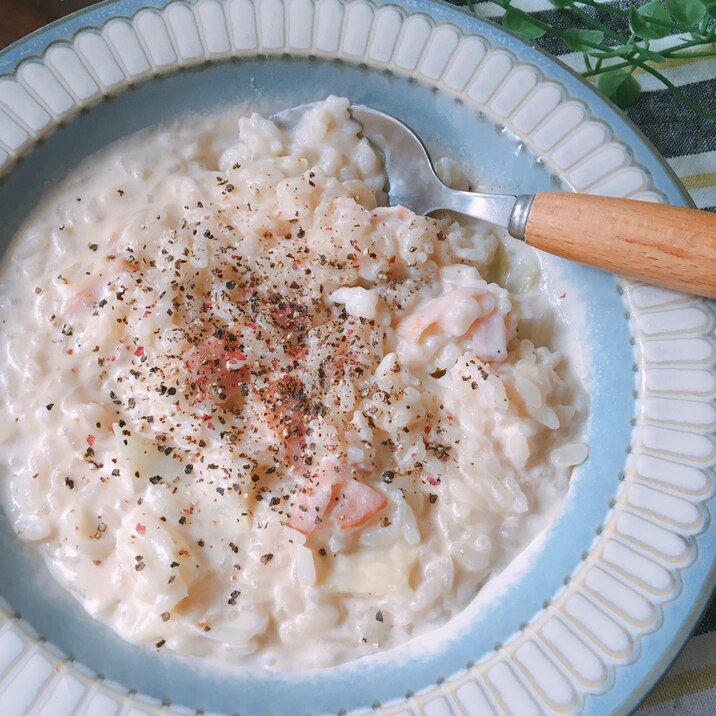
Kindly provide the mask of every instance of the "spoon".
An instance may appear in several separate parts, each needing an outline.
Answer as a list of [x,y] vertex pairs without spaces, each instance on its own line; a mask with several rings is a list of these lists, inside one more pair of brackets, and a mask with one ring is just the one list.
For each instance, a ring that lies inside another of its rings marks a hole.
[[[512,236],[536,248],[581,263],[664,287],[716,298],[716,214],[697,210],[639,201],[566,192],[543,192],[516,196],[452,190],[437,178],[427,149],[413,130],[397,118],[367,106],[350,105],[352,118],[361,124],[363,135],[382,152],[389,181],[389,201],[391,205],[401,204],[418,214],[426,215],[440,209],[446,209],[484,220],[507,229]],[[305,104],[276,113],[272,118],[283,129],[291,128],[312,104]]]

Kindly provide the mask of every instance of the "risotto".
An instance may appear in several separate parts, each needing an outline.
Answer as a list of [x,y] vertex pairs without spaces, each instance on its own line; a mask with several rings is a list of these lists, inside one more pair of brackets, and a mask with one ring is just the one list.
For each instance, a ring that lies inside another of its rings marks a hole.
[[253,663],[276,669],[329,666],[389,648],[450,618],[469,603],[485,581],[524,547],[566,493],[571,469],[587,456],[579,435],[586,413],[585,393],[554,348],[559,320],[541,288],[483,225],[419,216],[402,207],[384,208],[386,179],[380,159],[350,117],[347,100],[331,98],[311,110],[289,134],[258,114],[185,120],[114,145],[73,173],[32,216],[5,257],[0,285],[2,359],[1,452],[4,505],[18,535],[41,549],[54,576],[95,616],[131,642],[236,664]]

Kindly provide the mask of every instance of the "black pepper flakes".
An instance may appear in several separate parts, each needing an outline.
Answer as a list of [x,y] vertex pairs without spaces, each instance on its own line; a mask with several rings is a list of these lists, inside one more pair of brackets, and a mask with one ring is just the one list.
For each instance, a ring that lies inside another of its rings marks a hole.
[[265,565],[273,559],[274,555],[272,553],[268,553],[263,555],[260,557],[261,564]]
[[45,406],[48,411],[51,411],[54,406],[54,403],[50,403]]
[[382,612],[380,610],[376,612],[375,618],[377,622],[383,623],[384,619]]

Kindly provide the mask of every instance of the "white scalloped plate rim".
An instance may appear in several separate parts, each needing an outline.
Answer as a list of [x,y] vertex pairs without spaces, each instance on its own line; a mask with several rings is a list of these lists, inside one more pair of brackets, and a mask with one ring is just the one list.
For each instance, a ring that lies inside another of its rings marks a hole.
[[[0,171],[12,171],[14,161],[60,122],[130,84],[179,67],[237,56],[300,54],[358,62],[417,78],[472,105],[511,129],[574,189],[684,204],[686,195],[674,182],[673,174],[639,133],[603,101],[583,90],[584,83],[494,27],[466,34],[454,23],[437,23],[423,12],[432,4],[406,1],[411,10],[372,0],[195,0],[112,0],[53,24],[0,53],[0,72],[10,57],[13,70],[0,75]],[[385,714],[510,713],[515,703],[528,704],[537,712],[581,712],[589,702],[603,709],[616,672],[636,663],[644,641],[655,637],[666,609],[684,596],[682,572],[696,561],[700,541],[715,539],[706,502],[713,496],[714,427],[714,310],[709,302],[625,281],[623,287],[637,353],[635,365],[637,414],[630,457],[619,492],[598,536],[569,581],[523,629],[473,666],[378,710]],[[85,712],[101,697],[127,713],[190,713],[182,708],[161,704],[100,678],[61,654],[0,602],[0,705],[18,682],[35,689],[26,713],[53,713],[44,709],[64,687],[80,694],[74,703]],[[621,712],[632,708],[673,658],[708,597],[716,569],[713,563],[690,598],[690,606],[663,657],[610,704]],[[286,6],[308,8],[325,19],[350,10],[356,19],[350,32],[342,26],[338,36],[311,16],[311,27],[290,26],[288,34],[282,23],[261,22]],[[162,47],[141,31],[139,16],[176,30],[170,16],[188,12],[203,32],[174,37]],[[109,28],[131,19],[148,63],[134,66],[111,42]],[[249,36],[231,32],[223,7],[258,8],[253,48]],[[470,72],[459,72],[457,57],[470,43],[479,56]],[[458,10],[434,4],[435,14],[468,18]],[[605,113],[629,139],[628,144],[617,141]],[[631,146],[640,145],[642,164],[634,162]],[[448,55],[435,39],[440,31],[442,43],[455,43]],[[596,120],[587,105],[600,107],[602,118]],[[463,24],[481,25],[472,17]],[[685,387],[676,395],[676,380]],[[360,28],[369,16],[368,32]],[[529,104],[542,91],[540,102]]]

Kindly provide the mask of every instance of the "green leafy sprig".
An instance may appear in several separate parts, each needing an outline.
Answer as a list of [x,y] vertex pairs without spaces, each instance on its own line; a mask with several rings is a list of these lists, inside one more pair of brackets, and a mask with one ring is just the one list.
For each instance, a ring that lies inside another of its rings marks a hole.
[[[659,65],[674,60],[716,57],[716,0],[652,0],[639,7],[631,6],[628,10],[591,0],[550,0],[551,4],[588,29],[577,27],[563,29],[542,21],[513,5],[513,0],[489,0],[506,11],[501,22],[505,28],[528,40],[535,40],[545,35],[559,38],[573,51],[582,52],[586,69],[581,73],[586,77],[597,77],[597,87],[623,110],[636,103],[641,93],[641,87],[634,75],[638,68],[655,77],[678,99],[701,117],[716,122],[716,115],[695,102],[676,86],[658,69]],[[629,32],[628,36],[594,16],[590,10],[599,10],[619,20],[622,27],[627,20]],[[676,34],[674,44],[656,51],[650,47],[651,41]]]

